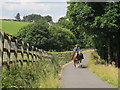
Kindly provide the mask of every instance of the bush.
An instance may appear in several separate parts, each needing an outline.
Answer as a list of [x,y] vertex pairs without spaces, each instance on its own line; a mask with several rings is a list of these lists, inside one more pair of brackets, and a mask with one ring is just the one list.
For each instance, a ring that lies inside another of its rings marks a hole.
[[75,35],[69,30],[65,28],[61,28],[61,27],[57,25],[53,25],[49,27],[50,34],[49,43],[50,46],[48,47],[52,47],[50,48],[58,51],[69,50],[72,48],[76,38],[75,39]]
[[41,48],[45,50],[48,50],[48,46],[49,47],[47,43],[48,38],[49,34],[48,26],[49,28],[49,26],[47,22],[41,20],[41,21],[34,23],[30,25],[24,27],[20,29],[20,30],[17,34],[16,36],[18,40],[23,41],[26,43],[30,43],[32,45],[36,47]]

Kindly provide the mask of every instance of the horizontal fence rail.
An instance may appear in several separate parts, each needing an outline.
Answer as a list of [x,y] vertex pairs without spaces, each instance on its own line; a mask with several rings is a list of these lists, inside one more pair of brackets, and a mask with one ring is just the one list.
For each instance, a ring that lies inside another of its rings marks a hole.
[[[36,47],[32,46],[31,47],[29,43],[24,43],[23,41],[19,41],[16,39],[11,38],[10,36],[6,36],[4,32],[1,31],[0,34],[0,67],[2,67],[2,65],[6,65],[9,69],[10,68],[10,64],[15,64],[13,65],[17,66],[17,64],[19,61],[22,67],[24,63],[22,62],[26,62],[28,66],[30,61],[31,62],[32,63],[36,62],[40,64],[41,63],[40,60],[44,58],[46,61],[46,59],[51,60],[52,55],[53,54],[47,51],[41,50],[43,49],[39,49]],[[4,53],[7,53],[6,61],[3,60]],[[11,53],[13,53],[14,60],[11,60]],[[25,60],[24,56],[25,57],[25,53],[27,57]],[[18,58],[18,54],[20,54],[20,58]],[[31,60],[30,60],[30,56],[31,56]]]

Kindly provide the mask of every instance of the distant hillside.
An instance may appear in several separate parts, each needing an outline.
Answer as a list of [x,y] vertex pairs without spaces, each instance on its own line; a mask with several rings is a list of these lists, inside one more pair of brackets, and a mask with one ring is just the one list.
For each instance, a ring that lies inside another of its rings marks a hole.
[[[13,35],[18,34],[16,33],[20,30],[19,29],[29,24],[32,24],[28,22],[24,22],[10,21],[6,21],[2,20],[2,26],[0,23],[0,28],[5,32],[10,34]],[[1,23],[1,19],[0,21]]]

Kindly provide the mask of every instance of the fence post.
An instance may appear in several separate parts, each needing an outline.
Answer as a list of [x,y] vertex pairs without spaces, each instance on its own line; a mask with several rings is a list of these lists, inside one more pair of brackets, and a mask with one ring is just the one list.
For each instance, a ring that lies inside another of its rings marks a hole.
[[44,56],[43,58],[44,54],[44,52],[41,48],[41,58],[43,61]]
[[33,65],[34,57],[34,46],[32,46],[32,63]]
[[21,66],[23,66],[23,62],[24,54],[24,42],[22,40],[21,51]]
[[48,55],[48,51],[46,51],[46,59],[48,60],[49,59]]
[[29,43],[27,43],[27,65],[29,65]]
[[8,45],[7,58],[7,67],[9,70],[10,66],[10,58],[11,46],[11,37],[8,36]]
[[52,53],[49,53],[49,57],[51,61],[52,58]]
[[15,50],[14,54],[15,64],[15,68],[17,65],[17,48],[18,42],[16,38],[15,43]]
[[36,48],[36,53],[35,58],[36,56],[36,61],[37,63],[37,59],[38,55],[37,54],[38,48]]
[[2,68],[3,59],[3,55],[4,45],[4,32],[1,32],[0,35],[0,68]]
[[44,60],[45,58],[44,55],[45,57],[45,52],[46,51],[42,50],[42,56]]
[[40,49],[40,58],[42,61],[42,49]]
[[38,49],[38,54],[40,60],[40,49]]
[[38,56],[39,54],[39,64],[41,64],[40,60],[41,58],[41,50],[40,49],[38,50],[39,52]]
[[46,61],[47,59],[47,51],[44,51],[44,55]]

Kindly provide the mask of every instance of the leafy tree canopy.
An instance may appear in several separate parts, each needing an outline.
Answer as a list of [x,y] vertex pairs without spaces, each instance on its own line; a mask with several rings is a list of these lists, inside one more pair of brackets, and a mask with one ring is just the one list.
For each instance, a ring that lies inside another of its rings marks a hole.
[[53,25],[49,27],[50,33],[50,37],[49,41],[50,39],[50,44],[48,45],[52,45],[51,48],[51,49],[62,50],[70,50],[73,46],[74,42],[75,44],[75,38],[76,40],[75,36],[69,29],[63,28],[57,25]]
[[48,39],[49,33],[48,27],[49,27],[48,23],[42,20],[41,21],[31,24],[22,28],[21,29],[16,36],[17,36],[18,40],[20,40],[21,42],[21,40],[25,42],[26,44],[27,42],[30,43],[32,45],[37,46],[35,47],[41,48],[47,50],[46,46],[48,45],[46,44]]
[[46,22],[52,21],[52,17],[48,15],[46,16],[42,16],[39,14],[29,14],[31,15],[27,15],[22,18],[26,21],[31,21],[32,20],[36,21],[43,20],[48,21]]
[[45,16],[44,15],[44,19],[48,22],[52,21],[52,17],[49,15]]
[[17,13],[18,14],[14,17],[18,20],[20,20],[20,13]]

